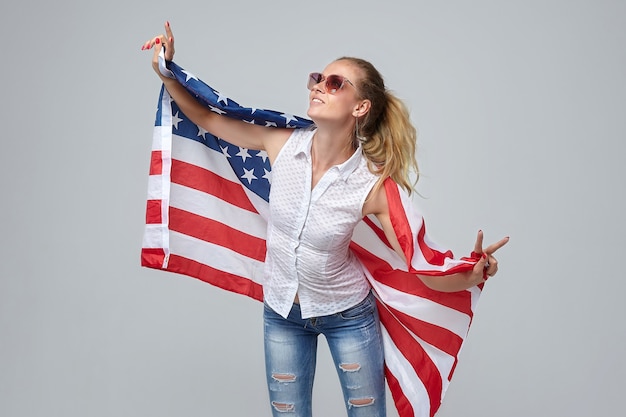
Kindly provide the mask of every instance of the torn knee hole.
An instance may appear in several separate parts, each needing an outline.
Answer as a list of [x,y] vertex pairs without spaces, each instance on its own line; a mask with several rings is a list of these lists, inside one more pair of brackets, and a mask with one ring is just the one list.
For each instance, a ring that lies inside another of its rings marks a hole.
[[280,373],[273,373],[272,376],[273,379],[279,382],[293,382],[296,380],[296,376],[292,374]]
[[339,365],[342,370],[346,372],[353,372],[357,371],[361,368],[360,364],[356,363],[353,363],[349,364],[343,364]]
[[350,399],[349,401],[350,405],[357,407],[359,407],[371,405],[375,402],[374,398],[363,398],[361,399]]
[[292,412],[296,409],[295,408],[294,404],[287,403],[273,402],[272,401],[272,406],[279,412]]

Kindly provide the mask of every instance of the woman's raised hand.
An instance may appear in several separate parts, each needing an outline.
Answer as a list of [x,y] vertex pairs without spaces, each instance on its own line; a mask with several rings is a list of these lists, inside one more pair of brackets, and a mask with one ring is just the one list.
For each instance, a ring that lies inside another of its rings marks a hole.
[[165,48],[165,60],[169,62],[173,60],[175,50],[174,45],[174,37],[169,22],[165,22],[165,35],[161,34],[147,41],[142,45],[141,50],[148,50],[154,47],[154,51],[152,63],[153,67],[158,74],[160,74],[158,66],[158,56],[162,48]]
[[480,256],[480,260],[475,265],[472,273],[478,280],[487,279],[484,277],[490,277],[496,275],[498,268],[498,263],[495,257],[493,257],[493,253],[495,252],[503,246],[509,241],[509,237],[506,237],[497,242],[492,244],[485,248],[483,248],[483,232],[479,231],[475,244],[474,251],[475,256]]

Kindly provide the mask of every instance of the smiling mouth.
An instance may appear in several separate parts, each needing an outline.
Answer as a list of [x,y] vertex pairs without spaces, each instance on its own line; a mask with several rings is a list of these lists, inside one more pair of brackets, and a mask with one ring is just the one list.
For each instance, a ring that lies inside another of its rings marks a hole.
[[312,102],[321,103],[323,104],[324,102],[318,98],[314,98],[313,97]]

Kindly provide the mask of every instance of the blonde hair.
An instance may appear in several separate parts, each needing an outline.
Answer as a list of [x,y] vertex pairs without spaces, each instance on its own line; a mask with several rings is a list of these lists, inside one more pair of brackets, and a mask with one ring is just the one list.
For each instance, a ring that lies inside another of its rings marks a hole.
[[[381,177],[375,187],[376,191],[386,178],[390,178],[407,191],[411,193],[419,177],[419,172],[415,153],[416,149],[417,133],[410,120],[409,111],[403,102],[386,89],[382,76],[376,68],[369,62],[360,58],[348,57],[344,57],[337,59],[348,61],[358,68],[362,74],[362,78],[356,81],[356,87],[361,99],[367,99],[372,103],[369,111],[357,121],[357,127],[356,136],[361,138],[363,152],[369,163],[369,170]],[[410,181],[411,171],[415,172],[415,181]]]

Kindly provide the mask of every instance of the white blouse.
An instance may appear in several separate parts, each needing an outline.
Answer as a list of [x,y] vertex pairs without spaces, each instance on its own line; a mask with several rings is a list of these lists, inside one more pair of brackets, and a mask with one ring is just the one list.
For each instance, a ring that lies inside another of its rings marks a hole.
[[312,176],[311,147],[315,127],[303,129],[296,129],[279,153],[272,167],[272,185],[270,195],[270,216],[268,224],[267,247],[263,288],[265,302],[281,316],[287,317],[297,293],[303,318],[316,317],[337,313],[357,304],[368,294],[370,286],[365,277],[361,265],[349,248],[354,228],[362,218],[362,210],[366,197],[379,177],[369,171],[360,147],[345,163],[331,167],[311,191]]

